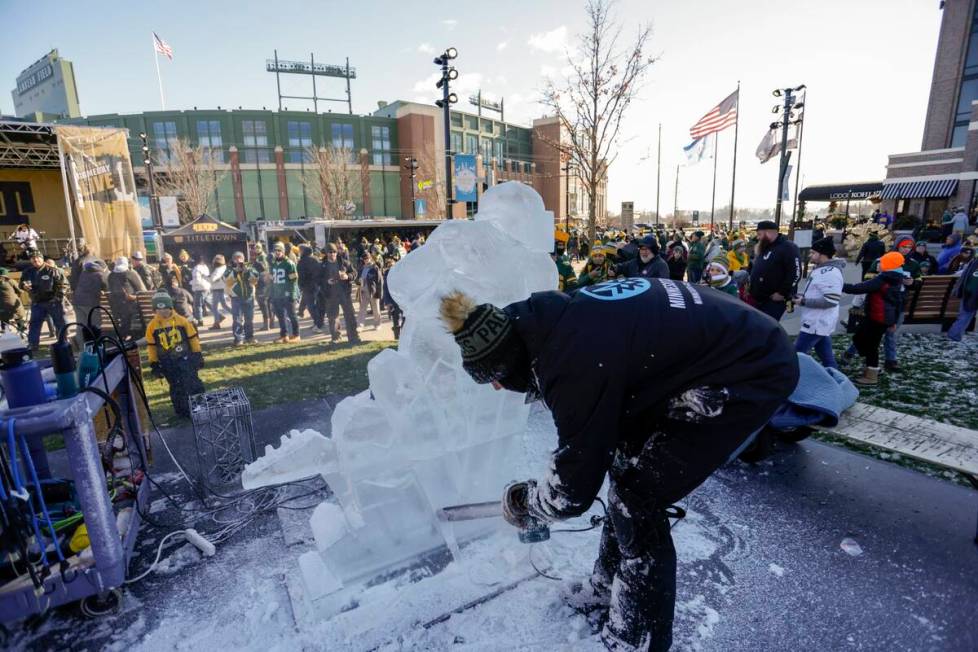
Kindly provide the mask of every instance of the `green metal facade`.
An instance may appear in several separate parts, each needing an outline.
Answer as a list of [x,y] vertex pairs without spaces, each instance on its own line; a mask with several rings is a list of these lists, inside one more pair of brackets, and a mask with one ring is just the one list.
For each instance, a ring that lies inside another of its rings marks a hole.
[[[128,128],[130,152],[137,175],[144,174],[141,133],[146,133],[156,160],[166,160],[166,139],[180,138],[194,145],[209,146],[216,159],[215,168],[220,177],[213,213],[226,222],[236,221],[233,175],[231,169],[231,146],[237,148],[245,221],[317,218],[323,215],[318,193],[306,187],[313,179],[306,159],[308,147],[334,144],[349,148],[357,155],[366,148],[369,165],[369,210],[365,212],[362,196],[355,197],[356,214],[374,217],[401,217],[399,156],[397,150],[397,121],[385,117],[291,111],[243,110],[193,110],[189,111],[154,111],[137,114],[106,114],[64,121],[79,124]],[[278,172],[275,149],[282,148],[287,214],[280,209]],[[354,173],[359,177],[358,164]]]

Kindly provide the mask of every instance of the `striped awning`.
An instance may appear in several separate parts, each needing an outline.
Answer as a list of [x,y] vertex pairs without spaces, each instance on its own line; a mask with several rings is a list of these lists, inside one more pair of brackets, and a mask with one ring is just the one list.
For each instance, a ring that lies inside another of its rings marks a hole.
[[951,196],[957,190],[958,179],[941,179],[926,181],[885,183],[881,195],[881,199],[943,198]]

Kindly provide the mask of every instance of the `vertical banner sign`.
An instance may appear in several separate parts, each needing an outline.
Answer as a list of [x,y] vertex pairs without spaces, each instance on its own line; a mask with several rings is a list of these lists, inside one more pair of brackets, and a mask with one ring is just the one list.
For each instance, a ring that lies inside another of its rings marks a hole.
[[477,184],[476,157],[473,155],[463,155],[459,154],[454,157],[455,198],[457,202],[476,202],[478,198],[477,195]]
[[107,259],[130,254],[143,246],[143,236],[133,174],[125,130],[70,126],[55,126],[55,130],[64,158],[65,168],[72,195],[75,218],[81,229],[80,236],[84,237],[97,257]]
[[793,168],[794,167],[790,164],[786,166],[784,178],[782,184],[781,192],[782,200],[785,202],[790,201],[790,196],[789,189],[790,187],[789,182]]
[[177,198],[173,196],[162,196],[158,198],[162,226],[165,227],[175,228],[180,226]]
[[621,223],[622,229],[629,232],[633,229],[634,223],[634,202],[623,202],[621,204]]

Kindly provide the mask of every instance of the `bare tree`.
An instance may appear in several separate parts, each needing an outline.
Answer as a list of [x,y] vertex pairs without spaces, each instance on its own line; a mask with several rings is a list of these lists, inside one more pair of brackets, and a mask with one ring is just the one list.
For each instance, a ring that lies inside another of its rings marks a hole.
[[439,159],[433,152],[426,147],[417,152],[418,168],[415,183],[422,183],[424,189],[414,187],[415,199],[425,199],[427,217],[437,217],[443,215],[446,205],[444,184],[443,159]]
[[613,0],[587,0],[585,8],[588,20],[588,30],[579,35],[575,53],[566,53],[570,74],[560,81],[547,80],[541,103],[557,116],[560,126],[561,136],[559,142],[552,143],[574,166],[588,196],[588,224],[590,241],[595,239],[598,190],[607,178],[607,170],[618,155],[613,149],[617,143],[624,114],[638,93],[645,74],[656,59],[645,53],[651,32],[651,26],[640,25],[635,39],[625,47],[621,47],[622,24],[614,19],[611,13]]
[[306,150],[308,163],[303,183],[309,191],[319,198],[323,211],[324,217],[331,219],[342,219],[350,214],[349,207],[353,203],[359,188],[358,175],[351,162],[354,160],[352,151],[347,148],[336,148],[331,145],[323,147],[311,147]]
[[156,191],[159,196],[174,196],[178,198],[178,205],[182,224],[188,222],[208,212],[210,208],[216,205],[216,191],[225,173],[216,169],[210,148],[201,146],[193,146],[183,139],[169,141],[168,148],[168,156],[163,160],[158,161],[154,167]]

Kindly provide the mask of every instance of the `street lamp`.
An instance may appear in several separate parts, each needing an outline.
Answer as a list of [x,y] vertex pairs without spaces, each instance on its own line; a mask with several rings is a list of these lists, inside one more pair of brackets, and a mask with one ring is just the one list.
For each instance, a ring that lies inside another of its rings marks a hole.
[[417,219],[415,188],[418,167],[419,167],[417,159],[413,157],[404,157],[405,162],[404,169],[410,171],[411,198],[412,208],[412,219]]
[[772,113],[781,114],[781,120],[771,123],[771,129],[781,128],[780,158],[775,217],[775,222],[780,227],[781,221],[784,183],[791,154],[788,150],[788,125],[801,122],[801,118],[795,119],[794,109],[803,107],[803,102],[796,102],[796,93],[805,89],[806,85],[802,84],[793,88],[775,89],[771,94],[777,98],[783,98],[783,104],[772,107]]
[[159,213],[159,208],[155,191],[155,185],[151,152],[149,147],[147,134],[144,132],[139,134],[142,144],[141,148],[144,159],[143,163],[146,169],[148,184],[151,217],[155,230],[160,231],[162,227],[161,220]]
[[452,215],[452,206],[454,202],[452,195],[453,186],[452,181],[452,160],[450,122],[450,105],[457,103],[458,99],[455,93],[450,92],[450,82],[458,79],[458,71],[453,67],[449,65],[449,61],[453,60],[459,55],[455,47],[448,47],[444,53],[434,59],[433,63],[441,68],[442,74],[435,87],[442,90],[442,97],[434,103],[443,110],[445,154],[446,217],[450,219]]
[[569,195],[570,185],[570,173],[575,169],[571,161],[569,159],[562,169],[566,175],[565,192],[565,230],[569,236],[570,232],[569,223],[570,211]]

